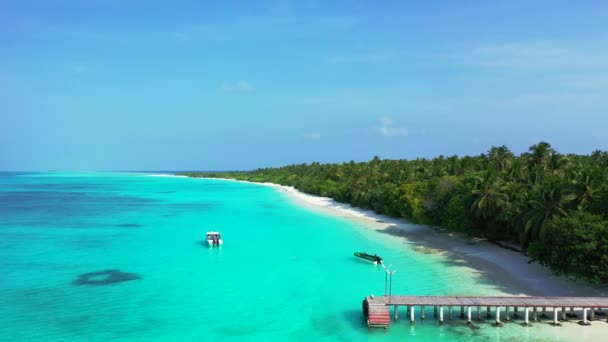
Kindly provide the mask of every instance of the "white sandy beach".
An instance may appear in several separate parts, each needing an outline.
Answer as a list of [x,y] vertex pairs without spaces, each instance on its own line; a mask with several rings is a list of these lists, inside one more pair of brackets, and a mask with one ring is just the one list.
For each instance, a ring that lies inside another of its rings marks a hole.
[[[388,232],[398,238],[405,239],[411,243],[420,245],[421,253],[437,253],[443,257],[460,261],[472,272],[480,275],[490,282],[497,285],[505,295],[538,296],[608,296],[608,288],[590,285],[580,281],[576,281],[552,274],[549,269],[536,263],[528,263],[529,258],[522,253],[500,247],[483,239],[470,238],[457,234],[446,232],[444,229],[413,224],[405,220],[377,214],[371,211],[353,207],[348,204],[337,202],[330,198],[316,196],[303,193],[291,187],[270,183],[259,183],[226,179],[221,180],[242,182],[273,187],[300,205],[308,207],[333,215],[355,220],[371,228]],[[590,326],[582,327],[576,323],[581,319],[572,319],[564,324],[559,333],[559,339],[578,340],[608,340],[608,322],[605,315]],[[582,318],[582,313],[577,310],[578,315]]]

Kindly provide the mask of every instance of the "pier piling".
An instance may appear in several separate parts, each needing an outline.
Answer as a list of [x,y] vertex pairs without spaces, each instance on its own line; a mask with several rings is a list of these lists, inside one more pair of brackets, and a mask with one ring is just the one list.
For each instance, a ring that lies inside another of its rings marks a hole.
[[583,322],[582,320],[581,324],[587,326],[585,325],[590,325],[589,321],[587,319],[587,313],[588,309],[587,308],[583,308]]
[[496,306],[495,323],[498,327],[499,326],[501,325],[500,318],[500,306]]
[[410,306],[410,323],[413,324],[414,324],[415,314],[415,308],[414,306]]
[[554,308],[553,313],[554,313],[553,318],[553,324],[554,326],[558,326],[560,325],[558,321],[558,313],[557,308]]
[[525,325],[528,326],[530,325],[529,318],[529,307],[525,307],[524,322]]

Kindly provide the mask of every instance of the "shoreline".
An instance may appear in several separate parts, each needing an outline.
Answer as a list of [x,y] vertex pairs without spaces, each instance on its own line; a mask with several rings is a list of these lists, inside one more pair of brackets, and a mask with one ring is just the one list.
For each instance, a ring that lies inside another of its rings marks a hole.
[[[523,253],[499,246],[484,239],[466,237],[461,234],[452,233],[442,228],[413,224],[401,218],[394,218],[374,213],[373,211],[350,206],[350,204],[337,202],[330,198],[306,194],[292,187],[271,183],[262,183],[222,178],[201,178],[254,184],[260,186],[271,187],[297,205],[314,210],[321,213],[354,221],[364,226],[417,246],[412,248],[421,253],[432,253],[450,262],[460,263],[466,271],[477,275],[490,284],[496,286],[501,295],[524,296],[607,296],[608,287],[594,286],[581,281],[574,281],[561,276],[553,275],[549,269],[537,263],[528,263],[528,259]],[[550,319],[545,318],[533,323],[534,327],[524,329],[534,329],[534,336],[540,339],[565,341],[602,340],[608,335],[608,322],[605,317],[598,317],[590,326],[582,327],[578,323],[582,318],[582,308],[573,308],[578,318],[570,318],[557,329],[549,323]]]
[[354,220],[378,231],[415,244],[421,253],[437,253],[452,261],[463,262],[464,266],[497,286],[507,295],[548,296],[608,296],[608,288],[598,286],[552,274],[549,268],[536,263],[529,263],[529,258],[522,253],[499,246],[484,239],[467,237],[462,234],[450,232],[443,228],[413,224],[402,218],[395,218],[375,213],[370,210],[353,207],[346,203],[341,203],[329,198],[306,194],[292,187],[271,183],[261,183],[222,178],[203,178],[255,184],[272,187],[300,205],[318,210],[328,214]]

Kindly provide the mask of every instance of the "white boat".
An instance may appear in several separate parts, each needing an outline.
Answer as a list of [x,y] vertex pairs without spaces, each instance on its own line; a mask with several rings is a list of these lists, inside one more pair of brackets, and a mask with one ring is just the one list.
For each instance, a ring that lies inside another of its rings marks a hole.
[[221,246],[223,243],[223,241],[219,232],[207,232],[206,237],[207,242],[210,247]]

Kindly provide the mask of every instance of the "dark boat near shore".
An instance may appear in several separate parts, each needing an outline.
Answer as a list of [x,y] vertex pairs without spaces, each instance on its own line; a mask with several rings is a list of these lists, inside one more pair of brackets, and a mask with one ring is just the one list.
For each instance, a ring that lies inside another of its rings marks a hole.
[[381,263],[382,263],[382,258],[380,257],[376,254],[372,255],[364,252],[356,252],[355,251],[354,256],[373,262],[374,264]]

